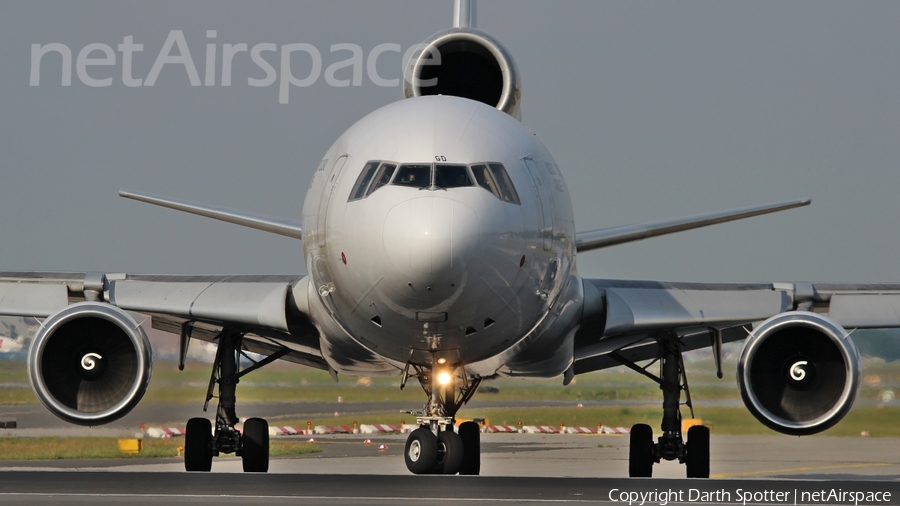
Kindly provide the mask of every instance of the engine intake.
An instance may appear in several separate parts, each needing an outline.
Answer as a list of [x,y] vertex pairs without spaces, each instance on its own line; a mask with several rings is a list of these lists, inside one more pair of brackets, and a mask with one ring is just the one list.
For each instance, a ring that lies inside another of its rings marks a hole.
[[105,424],[121,418],[135,407],[146,391],[151,375],[151,348],[144,330],[124,311],[109,304],[94,302],[83,302],[68,306],[47,319],[31,344],[28,357],[29,378],[34,392],[42,403],[57,416],[71,423],[89,426]]
[[470,28],[454,28],[436,35],[424,43],[422,51],[411,59],[405,75],[404,98],[432,95],[446,95],[466,98],[487,104],[515,117],[518,112],[521,98],[519,74],[509,53],[499,42],[486,34]]
[[839,325],[826,317],[815,313],[798,311],[779,314],[767,320],[755,330],[745,343],[737,369],[737,378],[745,405],[759,421],[778,432],[794,435],[814,434],[828,429],[840,421],[849,411],[859,391],[861,368],[858,351],[846,331]]

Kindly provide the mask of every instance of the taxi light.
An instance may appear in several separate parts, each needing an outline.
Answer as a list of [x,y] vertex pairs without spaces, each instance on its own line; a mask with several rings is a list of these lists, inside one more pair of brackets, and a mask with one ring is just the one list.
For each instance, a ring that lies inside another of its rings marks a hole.
[[442,385],[447,385],[451,382],[452,378],[451,374],[447,372],[441,372],[438,376],[438,382]]

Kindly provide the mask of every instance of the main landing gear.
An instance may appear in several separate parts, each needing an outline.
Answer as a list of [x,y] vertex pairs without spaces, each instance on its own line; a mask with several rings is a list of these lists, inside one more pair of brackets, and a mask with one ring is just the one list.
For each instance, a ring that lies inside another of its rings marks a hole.
[[[216,385],[218,385],[218,404],[214,428],[207,418],[192,418],[187,422],[184,449],[184,464],[187,471],[210,472],[213,458],[221,453],[233,453],[241,457],[244,472],[268,472],[269,460],[269,434],[266,420],[259,418],[251,418],[244,421],[242,433],[235,428],[238,421],[235,411],[236,398],[235,391],[240,377],[283,356],[285,352],[279,352],[240,371],[238,369],[238,354],[242,354],[241,345],[243,334],[225,330],[218,336],[218,347],[210,380],[204,411],[208,408],[209,401],[213,398]],[[182,365],[187,347],[182,339]]]
[[[652,428],[646,424],[637,424],[632,427],[630,435],[629,466],[629,477],[651,477],[653,465],[664,459],[669,461],[676,460],[686,465],[686,474],[688,478],[709,478],[709,449],[710,435],[709,428],[704,426],[691,426],[687,432],[687,442],[683,440],[680,394],[683,389],[687,397],[685,404],[690,410],[693,418],[693,410],[678,337],[666,335],[659,338],[659,355],[654,362],[643,368],[616,354],[615,358],[623,364],[659,383],[663,394],[663,405],[662,434],[654,444]],[[660,361],[660,378],[651,374],[646,369],[656,361]]]
[[[422,411],[408,411],[416,417],[417,429],[411,432],[407,440],[404,453],[407,467],[413,474],[447,474],[478,475],[480,471],[480,428],[476,422],[463,422],[454,433],[456,411],[471,398],[482,379],[471,379],[460,369],[461,378],[455,375],[452,368],[429,369],[412,365],[416,376],[429,398]],[[401,381],[401,389],[405,385],[409,369],[408,365]]]

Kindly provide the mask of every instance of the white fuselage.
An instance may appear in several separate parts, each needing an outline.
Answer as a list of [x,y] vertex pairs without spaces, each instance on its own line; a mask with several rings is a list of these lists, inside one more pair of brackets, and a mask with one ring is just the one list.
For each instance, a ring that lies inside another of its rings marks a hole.
[[[328,361],[338,372],[397,372],[407,361],[424,366],[439,358],[479,375],[503,374],[508,363],[519,360],[516,370],[545,375],[562,373],[572,360],[567,348],[581,296],[580,283],[570,283],[574,273],[574,229],[572,205],[565,183],[552,157],[535,136],[516,119],[489,106],[459,97],[436,96],[405,99],[374,111],[347,130],[326,153],[310,185],[303,208],[304,251],[310,278],[310,307],[322,335],[322,349]],[[377,187],[360,175],[381,163],[399,166],[419,164],[419,183],[398,184],[402,175],[394,169],[392,182]],[[519,202],[504,199],[474,174],[489,164],[503,165]],[[452,164],[466,185],[443,184],[439,173]],[[429,171],[434,179],[426,188],[421,176]]]

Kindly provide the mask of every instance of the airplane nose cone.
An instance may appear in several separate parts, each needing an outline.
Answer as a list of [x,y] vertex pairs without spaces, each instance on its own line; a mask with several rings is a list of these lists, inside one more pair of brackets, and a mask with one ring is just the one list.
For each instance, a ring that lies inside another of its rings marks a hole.
[[389,211],[384,221],[384,247],[387,256],[392,265],[402,273],[407,273],[420,281],[435,280],[464,272],[467,261],[477,255],[480,248],[481,228],[474,211],[466,205],[451,199],[431,196],[412,199],[398,204]]

